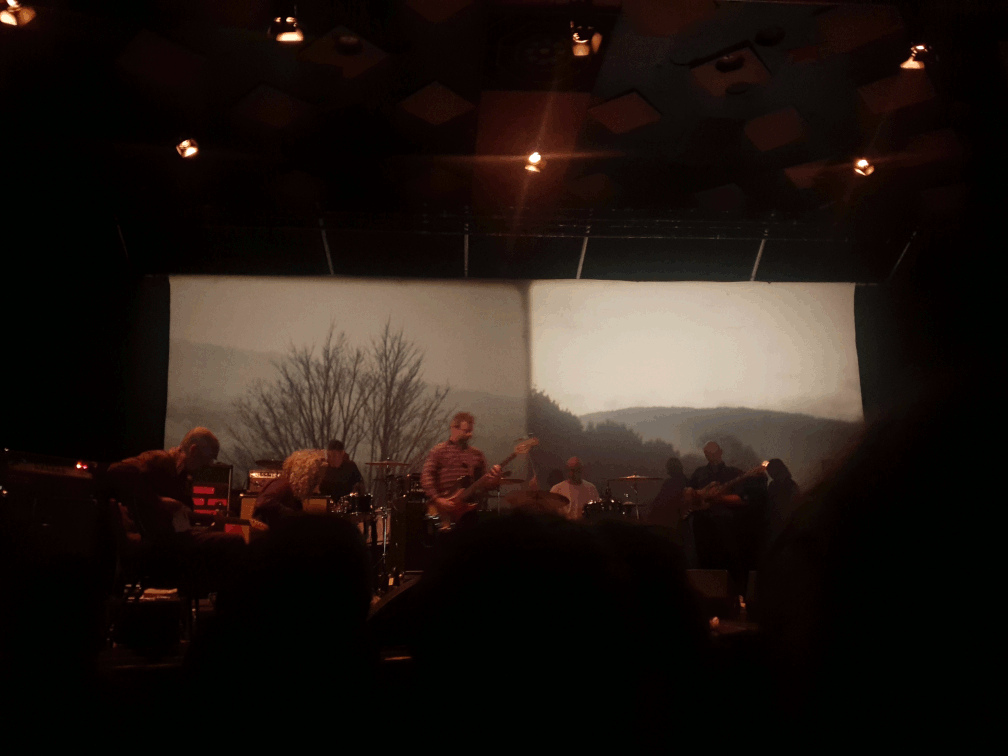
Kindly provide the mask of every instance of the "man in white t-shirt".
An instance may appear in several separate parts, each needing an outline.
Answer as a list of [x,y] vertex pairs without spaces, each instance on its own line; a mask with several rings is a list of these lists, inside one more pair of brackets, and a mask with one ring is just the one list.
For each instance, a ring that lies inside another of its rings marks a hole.
[[581,476],[583,467],[581,461],[576,457],[572,457],[567,461],[568,479],[552,487],[551,492],[565,496],[570,502],[564,513],[568,519],[575,520],[580,519],[583,514],[584,505],[600,498],[596,487],[591,483],[583,480]]

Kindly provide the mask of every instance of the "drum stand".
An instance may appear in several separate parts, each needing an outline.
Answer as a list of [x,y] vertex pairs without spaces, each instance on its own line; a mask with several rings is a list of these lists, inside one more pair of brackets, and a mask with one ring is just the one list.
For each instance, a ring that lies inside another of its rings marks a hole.
[[637,481],[631,481],[631,487],[634,493],[634,504],[633,502],[635,516],[638,521],[640,520],[640,516],[639,495],[638,485]]
[[381,506],[372,511],[371,516],[375,523],[379,518],[382,523],[382,549],[379,563],[376,567],[375,573],[378,580],[378,592],[383,593],[392,587],[393,580],[398,577],[390,575],[388,568],[388,552],[390,513],[392,497],[391,493],[396,476],[390,467],[384,478],[382,494],[380,500]]

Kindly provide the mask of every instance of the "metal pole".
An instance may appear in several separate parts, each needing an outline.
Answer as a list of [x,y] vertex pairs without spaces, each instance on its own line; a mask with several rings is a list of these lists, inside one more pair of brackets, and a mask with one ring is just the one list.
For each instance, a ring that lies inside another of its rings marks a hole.
[[897,269],[915,237],[917,233],[917,229],[915,229],[900,255],[893,268],[886,280],[888,281],[892,279]]
[[330,249],[327,238],[327,233],[324,224],[324,220],[322,216],[320,216],[319,221],[320,231],[330,275],[334,275],[334,269]]
[[767,238],[765,234],[762,240],[761,240],[757,256],[751,274],[750,281],[755,281],[758,269],[764,249]]
[[585,259],[588,240],[588,234],[590,231],[590,225],[587,226],[584,238],[576,275],[576,279],[580,279],[582,274],[583,264]]
[[131,262],[127,247],[125,243],[124,239],[119,222],[117,220],[116,224],[119,237],[127,262]]

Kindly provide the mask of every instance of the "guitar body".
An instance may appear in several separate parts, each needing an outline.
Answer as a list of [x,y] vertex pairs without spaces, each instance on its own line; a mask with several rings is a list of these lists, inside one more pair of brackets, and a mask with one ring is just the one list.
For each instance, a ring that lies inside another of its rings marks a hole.
[[487,500],[486,493],[489,483],[492,479],[489,475],[485,475],[474,483],[472,476],[462,476],[456,481],[457,490],[449,496],[443,497],[450,500],[456,509],[451,511],[437,505],[432,501],[428,502],[427,514],[428,518],[436,518],[440,521],[438,527],[444,529],[451,527],[465,514],[476,509]]
[[739,495],[730,493],[731,489],[740,483],[750,478],[765,475],[766,462],[739,476],[723,484],[713,481],[700,489],[687,488],[684,492],[684,501],[686,505],[682,517],[684,519],[694,512],[705,510],[716,505],[735,507],[744,504],[744,500]]
[[[450,509],[431,500],[427,502],[427,520],[436,523],[438,529],[443,530],[453,527],[462,516],[479,507],[480,503],[486,499],[486,492],[496,483],[495,478],[488,473],[473,483],[472,476],[464,476],[457,481],[457,488],[452,495],[444,497],[451,501],[452,505]],[[520,454],[526,453],[539,443],[536,438],[531,437],[517,444],[513,453],[497,465],[502,468]]]

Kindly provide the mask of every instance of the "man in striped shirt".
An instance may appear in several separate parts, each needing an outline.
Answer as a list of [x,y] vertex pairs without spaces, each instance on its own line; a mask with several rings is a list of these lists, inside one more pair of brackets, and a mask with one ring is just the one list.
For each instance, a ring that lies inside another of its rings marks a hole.
[[461,488],[458,478],[469,477],[475,481],[486,475],[482,487],[483,491],[499,484],[501,469],[498,464],[487,470],[487,463],[483,452],[469,445],[473,434],[474,420],[473,415],[467,412],[459,412],[452,418],[449,439],[435,446],[429,453],[422,472],[421,483],[428,498],[440,516],[450,522],[455,522],[464,514],[472,509],[474,505],[449,498]]

